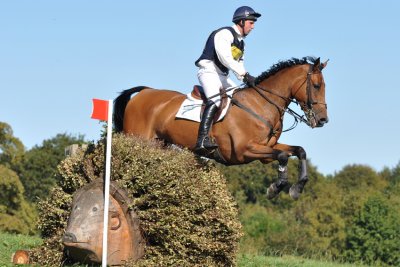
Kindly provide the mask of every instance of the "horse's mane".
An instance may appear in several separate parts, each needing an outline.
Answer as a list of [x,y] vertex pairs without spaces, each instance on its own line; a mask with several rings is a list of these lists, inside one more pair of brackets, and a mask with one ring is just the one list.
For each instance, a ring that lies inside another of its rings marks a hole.
[[300,59],[296,58],[292,58],[288,60],[284,61],[280,61],[277,63],[273,65],[266,71],[262,73],[257,77],[255,82],[257,84],[275,74],[281,70],[285,68],[286,68],[297,65],[301,65],[311,63],[315,63],[316,59],[317,58],[308,56],[309,57],[304,57]]

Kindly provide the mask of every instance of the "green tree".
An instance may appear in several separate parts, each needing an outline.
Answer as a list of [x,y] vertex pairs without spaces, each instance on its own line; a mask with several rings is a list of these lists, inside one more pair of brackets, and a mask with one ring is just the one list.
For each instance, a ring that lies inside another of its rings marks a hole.
[[384,190],[384,194],[393,205],[391,206],[399,208],[398,209],[398,213],[400,213],[400,161],[393,169],[385,168],[384,169],[380,174],[388,183],[388,187]]
[[0,165],[0,230],[13,233],[32,234],[36,232],[35,226],[35,222],[37,218],[37,213],[33,206],[26,201],[24,197],[24,190],[23,186],[15,172],[3,165]]
[[25,151],[24,146],[20,140],[13,135],[13,131],[10,125],[4,122],[0,122],[0,164],[2,164],[9,167],[14,165],[18,163],[21,159]]
[[[272,206],[278,206],[286,209],[291,207],[294,202],[288,195],[289,185],[285,188],[278,198],[269,201],[266,197],[266,193],[268,188],[272,183],[277,181],[278,177],[277,171],[278,167],[278,163],[274,162],[270,164],[262,164],[259,160],[248,164],[232,166],[221,166],[221,169],[228,182],[229,188],[238,202],[243,200],[247,203],[259,204],[267,207]],[[295,184],[298,180],[298,159],[289,159],[288,166],[288,179],[290,184]],[[308,163],[309,182],[306,186],[305,191],[312,191],[312,187],[315,181],[323,177],[320,173],[318,173],[315,167]]]
[[248,254],[262,254],[270,252],[271,244],[271,240],[275,235],[279,235],[282,241],[282,234],[284,234],[284,222],[280,221],[279,217],[274,219],[274,212],[266,208],[256,204],[246,204],[244,210],[243,208],[241,212],[240,219],[243,225],[244,235],[241,241],[241,252]]
[[349,229],[347,239],[347,250],[346,252],[347,260],[356,261],[360,261],[374,265],[389,265],[400,266],[400,223],[399,225],[400,218],[399,214],[391,205],[387,199],[381,196],[374,196],[369,198],[354,220],[354,224]]
[[[276,199],[267,200],[265,196],[266,190],[270,184],[276,180],[276,167],[275,163],[264,165],[258,162],[239,166],[222,167],[230,189],[239,204],[240,219],[244,227],[245,235],[241,242],[242,250],[249,253],[253,252],[270,254],[276,253],[297,254],[309,256],[323,256],[341,259],[348,257],[346,250],[350,232],[358,215],[364,207],[369,199],[378,196],[384,196],[391,209],[391,214],[400,214],[400,164],[393,169],[386,168],[383,172],[378,173],[369,166],[361,165],[347,165],[338,173],[325,177],[317,171],[317,168],[308,163],[308,174],[309,180],[302,195],[298,201],[291,200],[287,193],[287,187]],[[288,164],[289,180],[292,184],[298,180],[297,159],[291,159]]]
[[58,134],[53,138],[43,141],[42,145],[34,147],[26,152],[20,164],[16,168],[16,170],[26,191],[25,192],[26,197],[31,201],[36,202],[38,198],[42,199],[48,196],[51,189],[57,182],[55,174],[57,169],[57,165],[65,158],[65,148],[72,144],[80,144],[84,143],[84,139],[82,135],[76,137],[65,133],[63,134]]
[[336,182],[338,187],[342,189],[346,193],[354,192],[358,190],[363,191],[366,189],[369,189],[369,191],[381,190],[387,185],[384,179],[374,170],[370,166],[354,164],[345,166],[341,171],[334,176]]
[[346,235],[345,232],[345,222],[341,215],[341,211],[343,208],[343,204],[340,190],[331,180],[319,179],[312,187],[312,191],[303,195],[299,200],[295,209],[299,222],[301,222],[303,231],[307,234],[307,241],[303,243],[303,251],[313,252],[311,254],[323,254],[330,257],[338,257],[344,245]]
[[266,165],[259,162],[254,162],[247,164],[243,165],[229,166],[222,166],[221,164],[221,169],[225,177],[227,178],[230,190],[235,196],[242,193],[244,194],[246,203],[256,203],[260,201],[264,198],[269,184],[272,183],[276,175],[276,171],[272,169],[272,165]]
[[347,165],[338,173],[334,177],[334,181],[337,186],[342,192],[344,208],[342,210],[342,215],[350,224],[353,219],[354,214],[357,214],[361,208],[370,196],[374,195],[378,192],[383,192],[388,185],[388,181],[383,178],[374,170],[371,167],[363,165]]
[[[307,163],[309,180],[299,201],[293,201],[288,194],[289,185],[277,198],[270,200],[266,199],[266,191],[269,185],[277,180],[277,162],[266,165],[259,162],[255,162],[245,165],[222,167],[224,175],[227,179],[229,187],[239,204],[240,218],[244,228],[245,235],[241,243],[241,249],[247,253],[261,253],[269,255],[299,253],[315,254],[315,252],[326,251],[331,255],[337,252],[339,245],[344,239],[344,223],[340,216],[340,197],[336,194],[339,190],[332,183],[328,184],[323,175],[319,173],[315,167]],[[296,183],[298,179],[298,160],[290,159],[288,163],[288,177],[290,184]],[[336,207],[331,211],[333,200]],[[335,190],[329,189],[331,185]]]

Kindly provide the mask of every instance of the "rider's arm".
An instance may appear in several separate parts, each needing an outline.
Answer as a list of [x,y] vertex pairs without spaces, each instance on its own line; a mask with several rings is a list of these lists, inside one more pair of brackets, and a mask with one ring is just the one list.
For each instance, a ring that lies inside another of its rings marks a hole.
[[233,37],[232,33],[228,30],[224,29],[215,34],[214,40],[215,48],[218,58],[223,65],[234,72],[238,79],[242,79],[246,72],[242,60],[238,61],[234,60],[231,50],[231,45],[233,41]]

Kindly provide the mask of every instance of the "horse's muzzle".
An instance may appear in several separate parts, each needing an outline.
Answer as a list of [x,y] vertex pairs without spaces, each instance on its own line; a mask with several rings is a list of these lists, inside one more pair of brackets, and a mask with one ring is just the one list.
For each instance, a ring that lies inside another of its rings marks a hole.
[[328,123],[329,120],[327,116],[326,119],[324,116],[323,118],[319,118],[317,121],[316,127],[322,127],[327,123]]

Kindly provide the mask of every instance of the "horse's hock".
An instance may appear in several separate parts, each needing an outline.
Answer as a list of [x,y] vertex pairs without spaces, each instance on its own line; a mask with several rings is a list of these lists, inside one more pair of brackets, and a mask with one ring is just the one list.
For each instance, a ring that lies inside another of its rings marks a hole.
[[[113,137],[108,240],[108,261],[109,265],[144,266],[235,266],[239,239],[241,235],[241,227],[237,214],[236,204],[227,189],[225,179],[212,162],[203,162],[189,151],[164,148],[159,143],[144,141],[134,137],[117,134]],[[58,168],[59,187],[55,188],[49,198],[39,204],[41,215],[39,225],[44,237],[44,245],[31,251],[31,260],[39,265],[56,266],[63,262],[79,262],[88,263],[101,262],[103,217],[103,207],[104,145],[101,141],[99,144],[89,146],[86,151],[80,150],[65,159]]]

